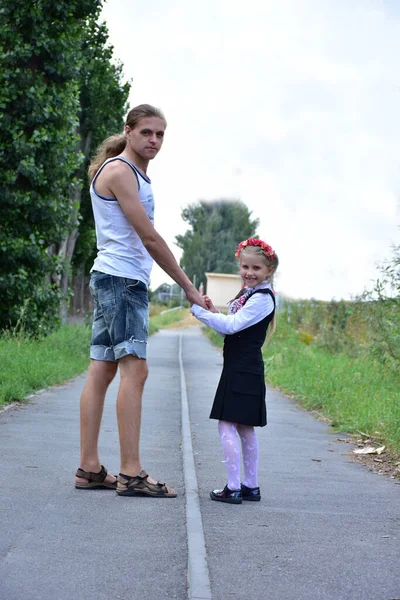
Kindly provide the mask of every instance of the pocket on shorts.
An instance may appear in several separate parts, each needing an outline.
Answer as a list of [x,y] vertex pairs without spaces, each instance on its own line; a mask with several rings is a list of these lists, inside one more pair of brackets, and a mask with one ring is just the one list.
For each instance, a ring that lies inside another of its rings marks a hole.
[[125,279],[125,286],[128,291],[132,291],[134,292],[138,291],[142,291],[147,293],[147,288],[145,284],[140,280],[134,279]]
[[115,304],[115,292],[113,282],[113,276],[108,274],[97,272],[93,272],[90,280],[89,287],[91,294],[93,299],[100,303],[100,305],[111,305]]
[[143,282],[139,280],[125,279],[125,293],[126,291],[128,301],[132,301],[146,307],[148,306],[148,293],[147,286]]
[[116,292],[114,282],[114,277],[105,273],[97,273],[92,274],[90,281],[90,292],[94,301],[95,315],[97,316],[102,315],[108,319],[112,318],[116,311],[116,303],[117,305]]

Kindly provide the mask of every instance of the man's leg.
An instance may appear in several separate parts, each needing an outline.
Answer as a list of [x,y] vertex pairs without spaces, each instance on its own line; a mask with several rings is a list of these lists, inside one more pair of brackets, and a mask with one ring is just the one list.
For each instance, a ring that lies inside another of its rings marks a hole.
[[[121,460],[120,473],[129,477],[136,477],[142,470],[139,452],[140,429],[141,423],[142,396],[145,383],[148,373],[147,361],[136,357],[132,355],[128,355],[119,360],[120,376],[120,385],[117,400],[117,414],[119,431]],[[156,484],[156,480],[148,475],[147,481],[152,484]],[[175,494],[173,489],[165,485],[168,494]],[[126,488],[126,486],[118,482],[118,488],[122,489]]]
[[148,372],[147,361],[136,357],[132,355],[128,355],[120,359],[119,363],[120,371],[120,383],[117,401],[117,413],[119,433],[121,462],[120,468],[120,472],[126,475],[135,476],[142,470],[139,454],[139,446],[141,419],[142,396],[145,382],[147,378]]
[[[91,360],[88,376],[81,398],[80,410],[81,424],[81,457],[80,466],[83,470],[96,473],[100,471],[101,465],[98,454],[98,440],[106,392],[109,385],[115,376],[118,366],[116,362],[96,360]],[[112,475],[108,474],[106,480],[108,482],[112,482],[116,480]],[[85,484],[87,480],[80,478],[76,478],[76,483]]]

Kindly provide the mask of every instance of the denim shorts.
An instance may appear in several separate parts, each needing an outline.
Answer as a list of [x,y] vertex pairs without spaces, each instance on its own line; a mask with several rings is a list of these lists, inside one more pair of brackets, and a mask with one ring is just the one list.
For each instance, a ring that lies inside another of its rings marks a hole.
[[95,360],[110,361],[117,361],[127,355],[132,355],[142,359],[146,359],[148,332],[148,291],[146,285],[139,280],[120,277],[93,271],[90,282],[90,290],[94,305],[94,311],[91,344],[90,349],[90,358]]

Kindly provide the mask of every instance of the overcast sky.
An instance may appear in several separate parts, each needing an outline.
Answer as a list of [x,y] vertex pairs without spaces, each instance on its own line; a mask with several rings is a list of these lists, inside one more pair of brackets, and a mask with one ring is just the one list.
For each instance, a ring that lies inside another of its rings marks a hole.
[[[174,244],[175,235],[187,229],[180,216],[182,208],[200,199],[241,198],[260,221],[258,235],[274,247],[280,259],[279,291],[293,297],[328,299],[349,298],[362,292],[377,275],[376,264],[391,256],[391,244],[400,242],[400,0],[193,0],[107,0],[102,15],[108,26],[116,57],[122,61],[126,78],[132,80],[130,107],[147,102],[164,110],[168,124],[163,150],[149,167],[156,203],[156,227],[179,259],[180,251]],[[153,288],[170,279],[155,265],[151,284]]]

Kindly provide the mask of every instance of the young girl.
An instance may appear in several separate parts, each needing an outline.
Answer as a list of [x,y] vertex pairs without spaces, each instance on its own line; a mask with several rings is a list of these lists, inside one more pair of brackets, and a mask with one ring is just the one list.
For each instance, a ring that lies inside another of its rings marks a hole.
[[[228,484],[221,490],[215,490],[210,493],[211,500],[239,504],[244,500],[257,501],[261,499],[260,489],[258,485],[258,440],[253,426],[265,426],[267,421],[266,416],[264,366],[261,350],[269,325],[271,335],[274,329],[275,301],[273,290],[273,276],[278,266],[278,257],[269,245],[261,240],[250,238],[239,244],[236,254],[240,262],[240,275],[245,286],[230,304],[228,315],[219,313],[208,296],[204,296],[208,311],[195,304],[190,310],[199,320],[225,336],[223,353],[224,359],[223,369],[212,407],[210,418],[217,419],[224,454],[228,477]],[[244,480],[240,483],[240,448],[237,434],[239,434],[243,454]]]

